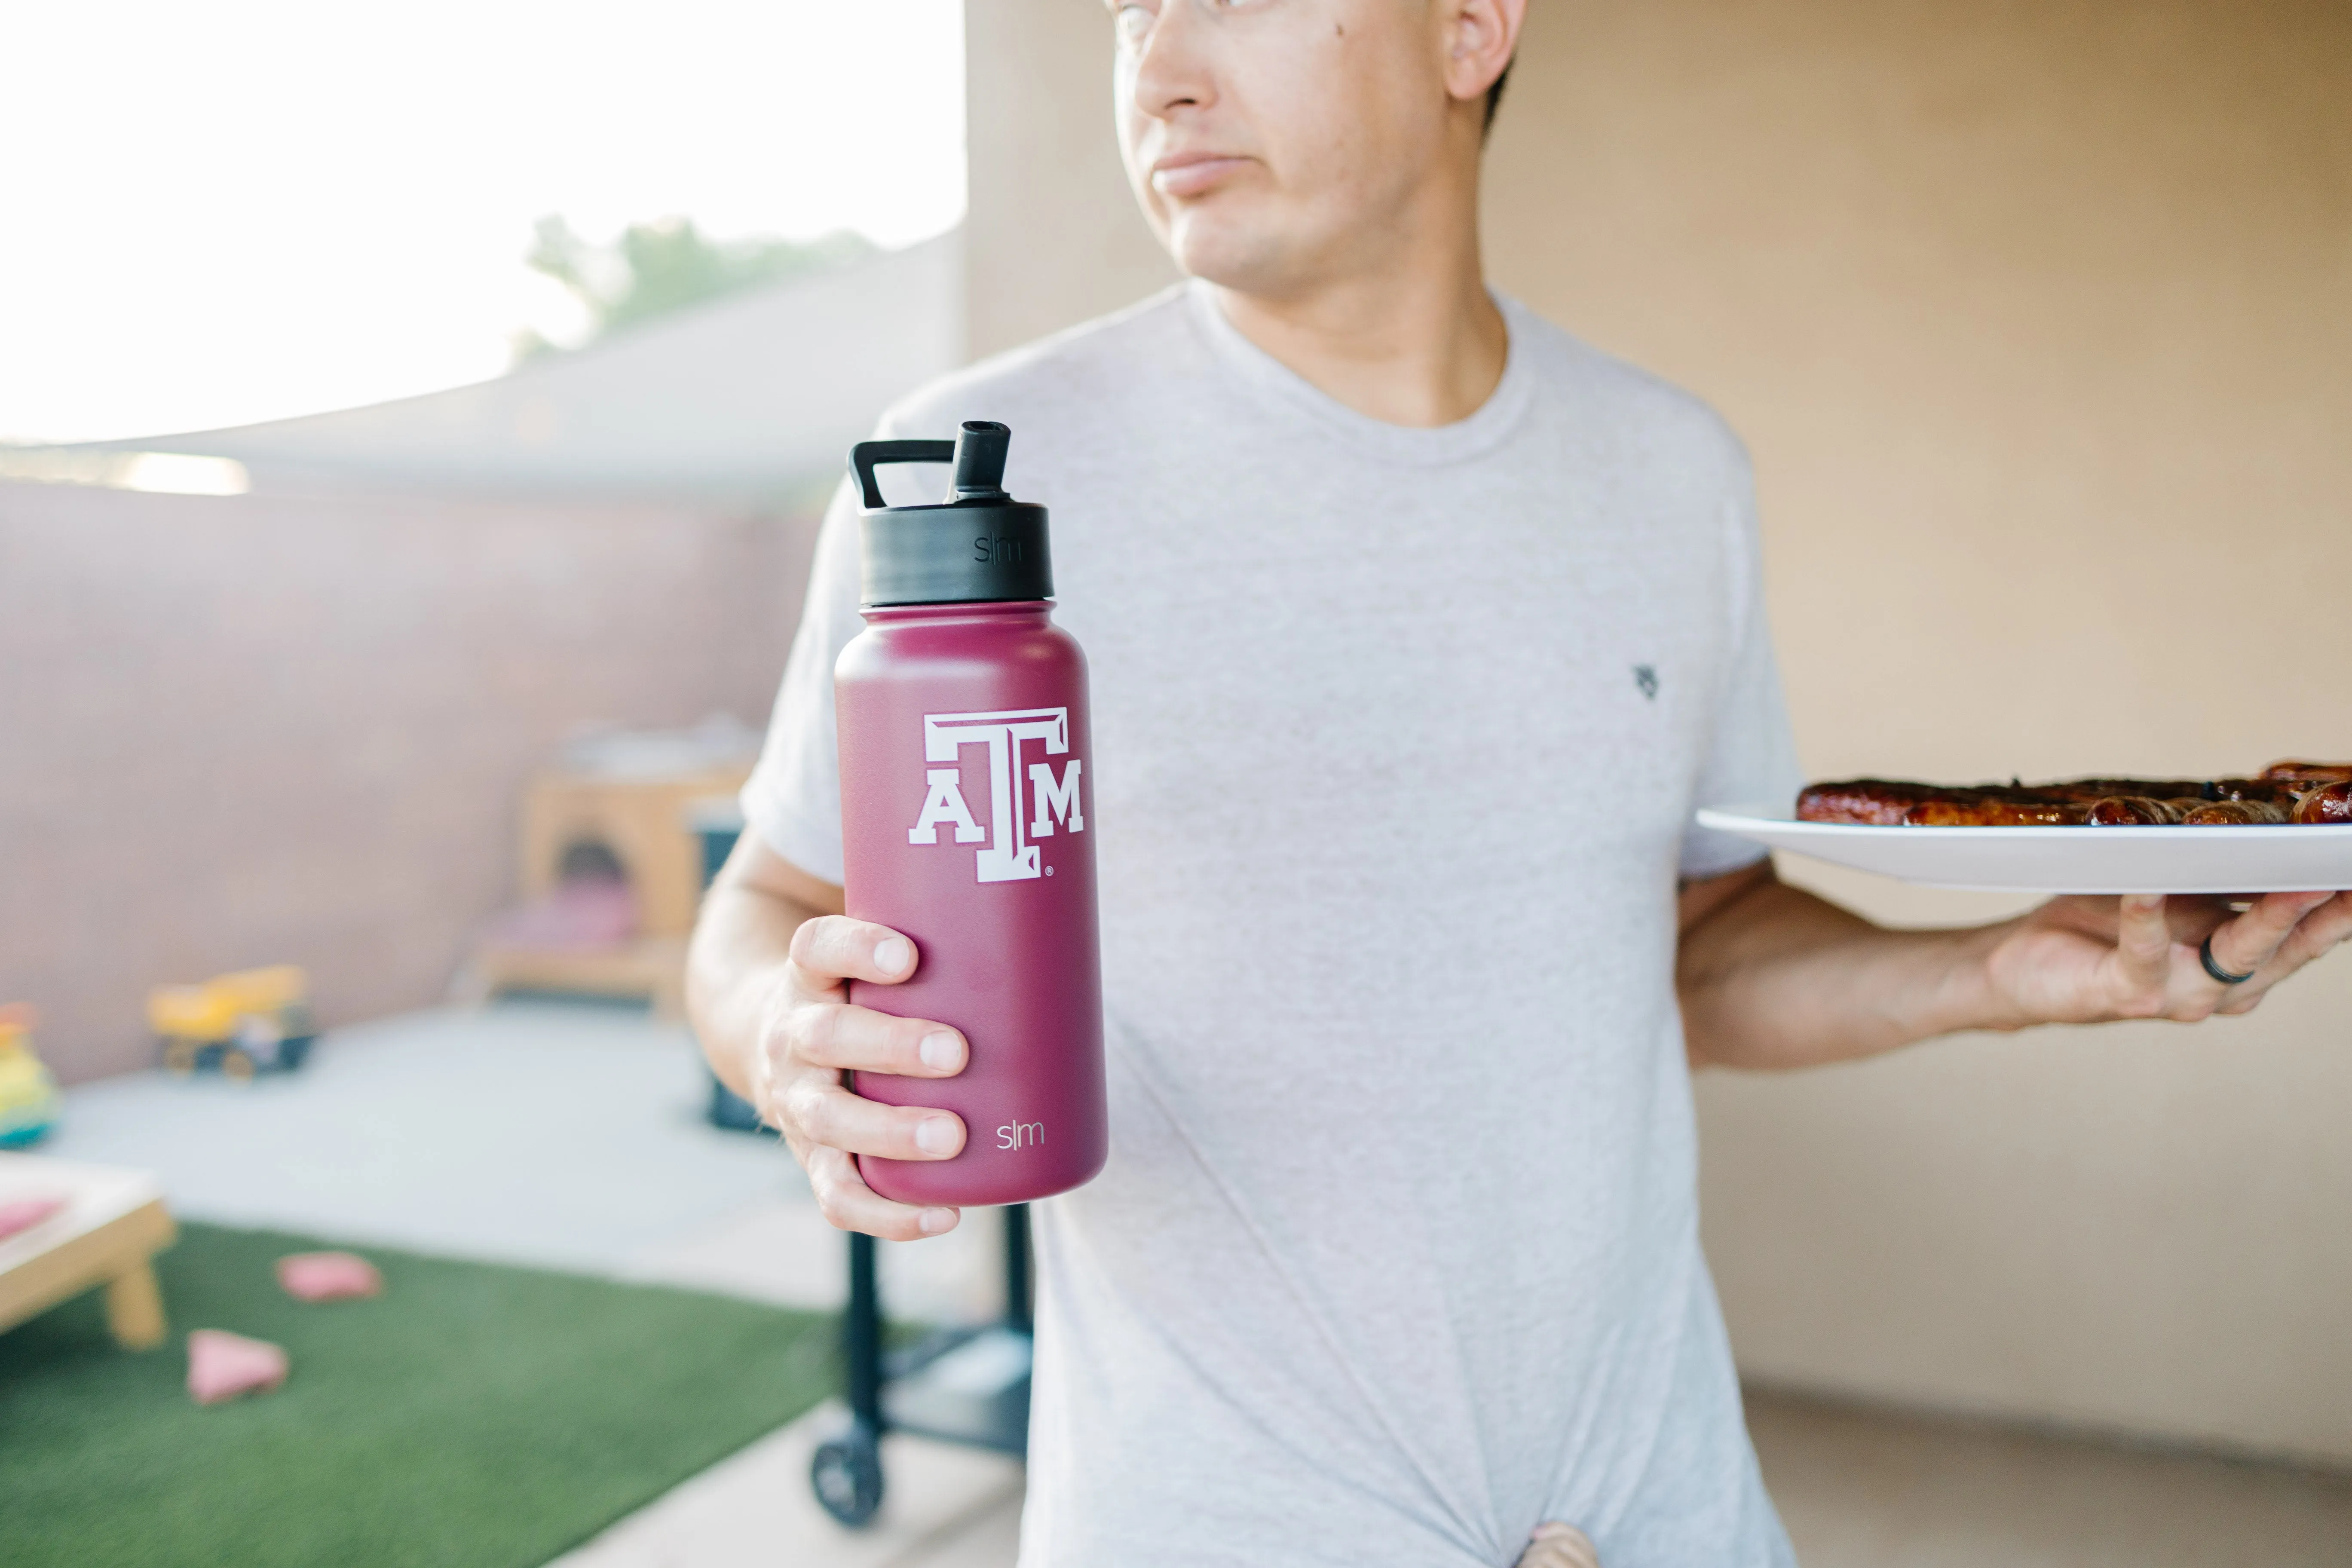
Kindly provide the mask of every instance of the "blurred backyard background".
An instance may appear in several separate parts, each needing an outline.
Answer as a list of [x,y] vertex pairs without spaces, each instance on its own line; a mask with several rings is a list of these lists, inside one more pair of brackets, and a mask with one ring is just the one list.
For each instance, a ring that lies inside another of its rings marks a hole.
[[[822,1343],[841,1266],[781,1150],[698,1121],[706,1085],[656,972],[676,954],[636,850],[588,869],[640,876],[626,943],[647,1013],[487,996],[486,942],[561,889],[573,835],[545,791],[656,782],[682,847],[681,802],[718,795],[762,725],[796,617],[813,527],[848,443],[923,378],[1131,301],[1173,277],[1127,195],[1108,121],[1108,25],[1094,0],[901,0],[619,11],[439,1],[378,14],[238,0],[211,8],[37,5],[14,15],[0,142],[21,153],[0,203],[0,998],[38,1007],[37,1048],[68,1089],[50,1152],[151,1169],[206,1255],[230,1258],[253,1226],[424,1255],[377,1305],[433,1298],[439,1258],[536,1268],[515,1310],[557,1313],[562,1279],[667,1289],[685,1337]],[[1806,769],[1814,775],[2222,774],[2291,754],[2352,755],[2343,630],[2352,554],[2352,8],[2335,0],[1793,0],[1782,5],[1536,0],[1488,157],[1488,263],[1497,285],[1583,337],[1698,391],[1726,414],[1757,458],[1775,626]],[[1706,1234],[1774,1490],[1810,1563],[2352,1563],[2352,960],[2337,957],[2243,1019],[1968,1040],[1780,1080],[1708,1077],[1700,1086]],[[156,1074],[150,988],[261,964],[299,964],[326,1037],[302,1072],[249,1087]],[[909,1447],[879,1535],[802,1524],[787,1563],[1008,1563],[1018,1472]],[[464,1561],[541,1562],[805,1408],[833,1380],[820,1347],[638,1468],[547,1503],[565,1525]],[[593,1563],[776,1561],[775,1520],[726,1496],[723,1466],[605,1540]],[[885,1269],[912,1315],[985,1317],[994,1258],[982,1237]],[[2017,902],[1900,887],[1787,860],[1784,874],[1891,921],[1990,920]],[[45,1319],[0,1338],[0,1507],[101,1508],[68,1485],[10,1499],[10,1378],[32,1378]],[[805,1495],[806,1424],[741,1450],[751,1496]]]

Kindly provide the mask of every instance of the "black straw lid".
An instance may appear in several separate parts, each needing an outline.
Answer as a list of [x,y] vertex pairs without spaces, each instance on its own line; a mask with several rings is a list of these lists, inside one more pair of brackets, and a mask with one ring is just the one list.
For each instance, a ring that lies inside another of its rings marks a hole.
[[[868,441],[854,446],[849,459],[860,488],[864,606],[1045,599],[1053,596],[1045,507],[1014,500],[1001,488],[1011,433],[1003,423],[967,421],[955,440]],[[953,464],[954,491],[940,504],[887,507],[874,474],[877,467],[896,463]]]

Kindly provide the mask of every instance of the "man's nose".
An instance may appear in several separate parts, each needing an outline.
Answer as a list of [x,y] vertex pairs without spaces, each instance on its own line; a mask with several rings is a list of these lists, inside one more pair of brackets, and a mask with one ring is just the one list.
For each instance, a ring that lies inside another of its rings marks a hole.
[[1206,108],[1216,100],[1208,47],[1211,24],[1202,14],[1196,0],[1164,0],[1134,58],[1131,93],[1136,109],[1149,117],[1164,120],[1183,108]]

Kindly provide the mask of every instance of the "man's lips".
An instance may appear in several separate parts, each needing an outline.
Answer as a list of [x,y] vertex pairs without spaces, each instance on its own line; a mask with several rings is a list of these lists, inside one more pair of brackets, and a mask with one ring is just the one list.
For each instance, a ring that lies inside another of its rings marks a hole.
[[1249,160],[1236,155],[1201,152],[1170,153],[1155,161],[1150,167],[1150,181],[1154,189],[1164,196],[1180,199],[1207,192],[1237,172]]

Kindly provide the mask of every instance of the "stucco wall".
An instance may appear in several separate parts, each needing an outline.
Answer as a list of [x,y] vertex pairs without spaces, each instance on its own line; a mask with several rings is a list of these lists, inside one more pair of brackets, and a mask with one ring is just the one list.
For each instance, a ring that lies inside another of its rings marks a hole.
[[266,962],[306,964],[329,1023],[432,1003],[443,994],[470,929],[511,897],[522,781],[577,727],[594,722],[680,726],[718,710],[761,721],[799,610],[806,523],[652,502],[533,501],[400,493],[184,497],[0,483],[0,995],[41,1005],[43,1053],[68,1080],[128,1069],[152,1060],[141,1011],[148,986]]
[[1127,188],[1113,126],[1108,15],[1094,0],[966,0],[968,183],[965,328],[971,356],[980,358],[1129,304],[1179,276],[1147,228]]
[[[1824,0],[1781,5],[1538,0],[1489,159],[1488,251],[1496,280],[1576,332],[1704,393],[1745,433],[1759,467],[1775,623],[1808,768],[1967,777],[2085,770],[2221,771],[2297,751],[2352,755],[2342,640],[2352,534],[2352,7],[2307,2]],[[2352,1462],[2352,957],[2339,955],[2248,1021],[1947,1041],[1874,1063],[1768,1080],[1712,1075],[1701,1085],[1706,1238],[1743,1364],[1752,1375],[1848,1393]],[[971,332],[987,349],[1120,303],[1168,275],[1123,196],[1109,143],[1106,22],[1077,0],[971,0]],[[2014,902],[1921,891],[1785,867],[1887,920],[1988,919]]]

